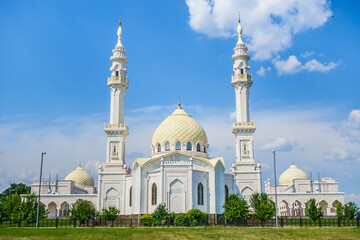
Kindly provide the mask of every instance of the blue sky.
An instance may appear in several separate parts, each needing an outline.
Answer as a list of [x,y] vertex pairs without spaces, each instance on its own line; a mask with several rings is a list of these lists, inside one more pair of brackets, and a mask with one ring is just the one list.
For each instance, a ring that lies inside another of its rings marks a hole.
[[109,91],[106,83],[110,66],[109,59],[117,40],[116,33],[120,14],[123,22],[123,44],[127,50],[129,87],[126,93],[126,122],[130,129],[127,145],[127,161],[129,165],[138,157],[149,156],[151,137],[156,127],[175,107],[180,95],[186,111],[201,123],[209,137],[210,154],[224,156],[228,169],[234,157],[234,139],[231,133],[232,113],[235,109],[234,91],[231,86],[232,63],[231,56],[236,42],[235,29],[237,22],[237,11],[241,13],[244,39],[252,57],[250,64],[254,82],[251,91],[252,120],[257,123],[255,156],[263,165],[263,177],[271,176],[271,148],[278,149],[279,172],[284,171],[293,161],[305,171],[335,178],[350,200],[360,202],[360,187],[351,183],[360,181],[360,93],[358,58],[360,37],[359,30],[359,1],[284,1],[280,5],[272,1],[259,0],[251,2],[241,0],[213,1],[197,0],[163,1],[5,1],[0,9],[0,84],[0,191],[13,181],[31,182],[37,179],[40,151],[47,151],[45,175],[58,173],[62,178],[81,161],[96,178],[96,163],[105,160],[105,135],[102,125],[108,121],[109,107]]

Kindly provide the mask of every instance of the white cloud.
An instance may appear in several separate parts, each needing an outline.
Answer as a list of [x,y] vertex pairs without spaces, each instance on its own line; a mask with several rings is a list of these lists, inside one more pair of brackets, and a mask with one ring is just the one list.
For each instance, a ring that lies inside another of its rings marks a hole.
[[291,55],[287,60],[281,60],[279,56],[276,57],[272,62],[277,70],[279,75],[289,74],[293,74],[301,71],[306,70],[310,72],[317,71],[326,73],[333,69],[335,69],[338,65],[337,63],[331,62],[327,64],[323,64],[318,61],[315,59],[313,59],[303,64],[299,61],[295,55]]
[[306,51],[303,53],[299,55],[304,58],[312,56],[314,53],[313,51]]
[[265,76],[265,72],[266,70],[262,65],[260,68],[256,73],[261,76]]
[[301,71],[301,67],[302,65],[300,61],[298,61],[297,57],[293,55],[292,55],[286,60],[281,60],[280,57],[278,57],[272,61],[275,67],[280,75],[285,74],[292,74]]
[[304,64],[303,69],[307,70],[311,72],[316,71],[324,72],[328,72],[333,69],[335,69],[338,65],[337,63],[331,62],[327,64],[323,64],[316,60],[316,59],[312,59],[314,60],[309,61]]
[[278,137],[272,140],[262,146],[261,149],[266,150],[271,150],[288,152],[292,150],[296,145],[296,143],[292,143],[288,140],[282,137]]
[[260,68],[256,73],[260,76],[265,76],[266,75],[266,71],[271,71],[271,67],[268,67],[266,68],[262,66]]
[[354,128],[360,128],[360,110],[358,109],[354,109],[356,110],[352,110],[352,112],[350,114],[348,119],[349,119],[350,126]]
[[255,53],[253,58],[262,60],[269,59],[280,51],[287,49],[292,45],[293,36],[298,33],[311,29],[318,28],[327,22],[332,13],[330,9],[330,2],[326,0],[294,0],[290,1],[284,0],[256,0],[252,1],[244,0],[186,0],[190,15],[189,24],[194,31],[213,37],[229,37],[234,35],[237,24],[237,13],[240,11],[243,29],[243,33],[249,42],[250,50]]

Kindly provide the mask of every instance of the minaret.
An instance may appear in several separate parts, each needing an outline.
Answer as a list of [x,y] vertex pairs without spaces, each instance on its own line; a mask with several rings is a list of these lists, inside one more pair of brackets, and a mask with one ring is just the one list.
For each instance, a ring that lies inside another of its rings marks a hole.
[[255,123],[250,121],[250,103],[249,99],[250,95],[250,88],[253,82],[252,77],[249,73],[250,68],[248,64],[250,57],[248,53],[248,49],[242,39],[242,29],[240,21],[240,15],[239,15],[237,31],[238,35],[238,40],[233,53],[232,59],[234,62],[233,68],[234,74],[232,77],[232,85],[235,89],[236,103],[236,121],[233,125],[232,131],[235,135],[236,147],[236,168],[235,173],[242,173],[235,178],[238,179],[237,184],[241,193],[242,193],[243,189],[247,187],[256,192],[261,191],[261,184],[260,180],[261,168],[255,166],[253,150],[253,135],[256,129]]
[[107,134],[107,152],[106,163],[114,163],[123,166],[125,165],[125,139],[128,134],[128,128],[124,122],[124,108],[125,92],[128,87],[128,80],[126,76],[127,71],[126,66],[127,62],[126,51],[122,44],[122,37],[121,18],[117,32],[118,37],[118,41],[114,49],[112,50],[113,54],[110,59],[112,65],[110,69],[111,75],[108,79],[107,85],[110,89],[111,100],[110,109],[110,124],[105,124],[105,131]]

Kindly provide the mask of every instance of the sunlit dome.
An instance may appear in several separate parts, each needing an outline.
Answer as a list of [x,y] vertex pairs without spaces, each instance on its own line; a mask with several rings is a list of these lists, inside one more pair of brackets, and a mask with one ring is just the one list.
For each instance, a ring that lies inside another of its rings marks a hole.
[[186,144],[187,142],[191,142],[194,144],[200,143],[201,144],[208,144],[207,136],[204,130],[201,125],[182,109],[179,104],[179,107],[161,123],[155,131],[152,138],[152,145],[155,146],[158,144],[164,145],[167,142],[174,145],[179,140],[182,144]]
[[298,179],[309,179],[308,175],[307,174],[292,163],[292,165],[280,175],[279,180],[279,185],[291,185],[293,184],[293,180]]
[[74,181],[76,185],[81,186],[89,186],[93,187],[94,185],[94,181],[93,177],[82,168],[80,164],[76,169],[66,176],[65,180],[70,180]]

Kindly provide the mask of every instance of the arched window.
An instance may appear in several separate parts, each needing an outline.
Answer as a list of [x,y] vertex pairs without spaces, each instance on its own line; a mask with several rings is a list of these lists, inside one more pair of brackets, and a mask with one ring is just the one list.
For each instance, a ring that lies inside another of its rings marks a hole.
[[131,208],[132,204],[132,187],[130,187],[129,194],[129,205]]
[[161,146],[162,145],[158,144],[157,149],[158,152],[161,152]]
[[116,76],[119,76],[119,71],[116,71]]
[[178,142],[176,144],[176,150],[181,150],[181,144],[182,143]]
[[244,70],[243,69],[240,70],[242,75],[243,73],[244,75]]
[[189,142],[188,141],[186,149],[189,151],[193,150],[192,149],[192,144]]
[[168,151],[170,151],[170,143],[168,141],[165,146],[165,150]]
[[196,148],[199,153],[201,150],[200,144],[198,142]]
[[203,187],[202,183],[199,183],[198,186],[198,205],[202,205],[204,204],[203,193]]
[[152,205],[156,205],[157,203],[157,187],[155,183],[153,183],[152,188]]
[[226,202],[229,194],[229,190],[227,185],[225,185],[225,202]]
[[204,153],[206,153],[206,146],[204,144]]

